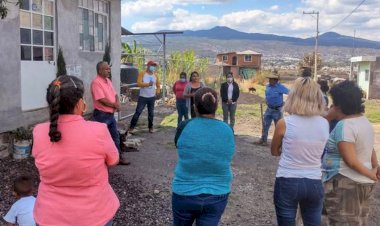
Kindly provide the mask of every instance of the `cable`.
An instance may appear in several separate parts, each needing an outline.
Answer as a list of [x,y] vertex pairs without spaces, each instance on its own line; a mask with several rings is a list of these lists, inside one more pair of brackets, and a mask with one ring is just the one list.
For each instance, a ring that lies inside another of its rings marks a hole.
[[339,22],[330,28],[326,31],[324,32],[327,32],[333,29],[338,26],[343,22],[355,12],[365,1],[366,0],[362,0],[350,13]]

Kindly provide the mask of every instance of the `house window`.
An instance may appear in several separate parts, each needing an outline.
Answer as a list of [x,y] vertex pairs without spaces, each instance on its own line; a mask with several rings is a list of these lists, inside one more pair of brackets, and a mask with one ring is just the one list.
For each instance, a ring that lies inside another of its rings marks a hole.
[[21,60],[26,61],[54,61],[54,55],[55,50],[54,45],[54,0],[21,0],[22,4],[20,6],[20,50]]
[[223,55],[222,58],[223,61],[227,61],[228,59],[228,55]]
[[365,70],[365,81],[369,81],[369,70],[367,70],[369,69]]
[[244,58],[244,62],[252,62],[252,55],[245,55]]
[[79,11],[80,23],[79,27],[80,39],[80,49],[84,51],[103,51],[107,42],[108,38],[109,10],[109,2],[104,0],[79,0]]

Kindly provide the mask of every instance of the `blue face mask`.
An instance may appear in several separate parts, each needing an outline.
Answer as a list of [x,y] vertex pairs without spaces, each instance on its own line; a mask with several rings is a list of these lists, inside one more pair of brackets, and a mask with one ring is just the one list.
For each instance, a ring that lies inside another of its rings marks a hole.
[[156,66],[149,66],[149,71],[154,72],[156,71]]
[[186,80],[185,78],[181,78],[180,81],[181,82],[183,83],[187,81]]

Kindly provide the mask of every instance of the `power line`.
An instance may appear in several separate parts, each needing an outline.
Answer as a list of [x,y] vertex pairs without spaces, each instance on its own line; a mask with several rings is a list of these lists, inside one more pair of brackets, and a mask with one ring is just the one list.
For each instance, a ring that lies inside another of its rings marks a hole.
[[325,32],[327,32],[335,28],[345,21],[348,18],[362,5],[365,1],[366,0],[362,0],[350,13],[339,22],[330,28]]

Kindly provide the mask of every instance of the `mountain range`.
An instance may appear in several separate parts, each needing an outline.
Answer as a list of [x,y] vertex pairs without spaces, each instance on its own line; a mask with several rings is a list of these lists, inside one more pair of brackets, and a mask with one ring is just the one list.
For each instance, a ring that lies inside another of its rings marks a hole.
[[[207,30],[202,30],[194,31],[188,30],[184,31],[183,35],[190,37],[200,37],[213,39],[226,40],[235,40],[237,39],[242,40],[265,41],[275,41],[286,42],[290,44],[297,45],[306,46],[315,45],[315,37],[307,38],[300,38],[284,36],[269,34],[253,33],[249,33],[241,32],[228,27],[218,26]],[[333,32],[327,32],[320,35],[317,43],[321,46],[332,46],[358,48],[365,48],[380,49],[380,42],[359,38],[355,38],[348,36],[343,35]]]
[[[209,58],[211,62],[215,60],[216,55],[220,53],[250,50],[262,53],[263,63],[265,65],[279,64],[280,65],[294,65],[306,54],[314,52],[315,37],[305,38],[300,38],[268,34],[242,32],[226,27],[218,26],[207,30],[198,30],[196,31],[186,30],[181,34],[173,34],[167,35],[166,48],[168,54],[175,51],[179,51],[194,50],[197,56]],[[380,56],[380,42],[374,41],[342,35],[334,32],[328,32],[320,35],[318,52],[321,56],[324,63],[333,66],[348,66],[350,57],[355,56],[363,56],[365,55]],[[152,35],[132,35],[121,38],[123,42],[133,43],[134,40],[144,48],[151,50],[152,54],[162,50],[160,42]]]

